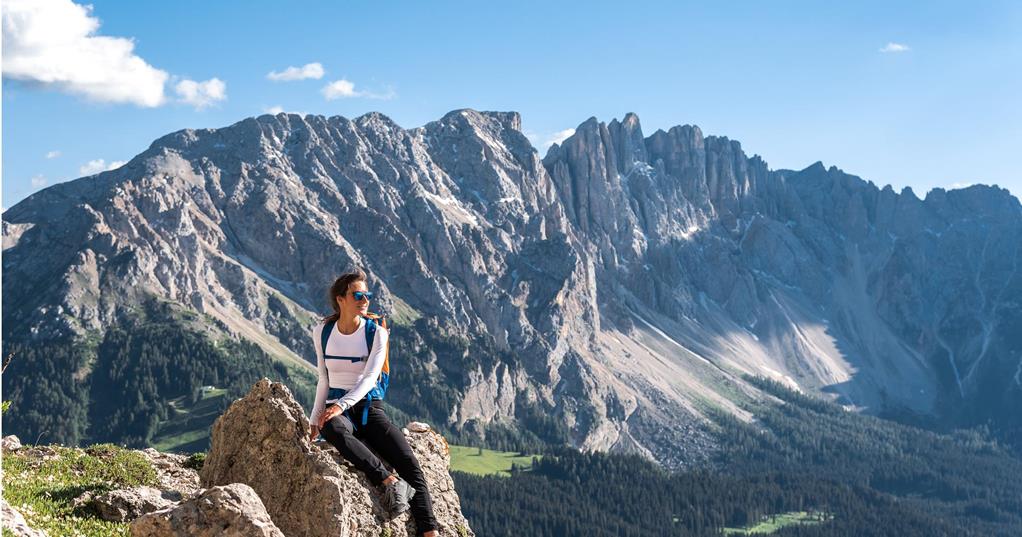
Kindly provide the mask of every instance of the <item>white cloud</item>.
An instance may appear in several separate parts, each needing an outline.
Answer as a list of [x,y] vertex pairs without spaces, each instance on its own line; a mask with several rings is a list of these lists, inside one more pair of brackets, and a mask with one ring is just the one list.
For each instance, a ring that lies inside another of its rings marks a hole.
[[313,62],[300,67],[291,66],[280,72],[272,71],[266,75],[268,79],[274,81],[289,81],[311,79],[320,79],[324,76],[325,72],[322,65],[317,62]]
[[181,102],[194,106],[197,109],[202,109],[220,101],[226,100],[226,84],[217,78],[213,78],[206,81],[198,82],[187,79],[178,82],[175,87],[175,91],[179,97]]
[[5,0],[3,7],[3,77],[53,88],[100,102],[130,103],[146,107],[155,107],[165,103],[164,85],[169,76],[167,72],[153,67],[134,53],[134,42],[128,38],[95,35],[101,22],[92,15],[92,6],[82,6],[67,0]]
[[120,167],[127,163],[124,161],[114,161],[108,164],[105,161],[105,159],[95,159],[79,167],[79,174],[84,177],[105,171],[109,171]]
[[549,147],[556,143],[559,144],[563,142],[575,133],[575,129],[569,128],[555,133],[550,136],[545,143],[544,149]]
[[47,183],[47,179],[42,174],[37,174],[31,178],[30,183],[33,188],[40,188],[44,187]]
[[334,100],[344,98],[363,98],[387,100],[394,98],[395,94],[394,89],[389,89],[384,93],[378,93],[356,90],[354,83],[345,79],[341,79],[330,83],[322,88],[321,92],[327,100]]
[[542,153],[547,151],[554,143],[560,144],[575,133],[575,129],[568,128],[545,136],[532,132],[525,132],[526,136],[537,150]]
[[969,182],[956,182],[951,184],[946,187],[947,190],[961,189],[966,188],[972,186],[977,183]]
[[355,91],[353,83],[345,79],[341,79],[330,83],[321,90],[322,93],[327,100],[333,100],[341,98],[359,97],[359,93]]
[[52,150],[48,152],[47,152],[45,156],[46,159],[54,159],[60,157],[61,153],[61,151],[57,150]]
[[893,42],[888,42],[883,48],[879,49],[880,52],[885,53],[900,53],[909,51],[911,49],[906,45]]
[[268,107],[263,109],[263,113],[275,115],[282,113],[291,114],[296,114],[305,117],[309,112],[292,110],[288,110],[281,106],[277,105],[277,106]]

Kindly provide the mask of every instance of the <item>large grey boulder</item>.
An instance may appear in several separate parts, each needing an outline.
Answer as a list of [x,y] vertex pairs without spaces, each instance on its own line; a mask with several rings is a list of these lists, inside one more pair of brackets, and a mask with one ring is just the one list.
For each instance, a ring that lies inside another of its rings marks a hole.
[[134,488],[113,490],[99,495],[88,501],[88,505],[100,518],[110,521],[124,522],[133,520],[148,513],[172,507],[182,500],[182,495],[175,491],[163,491],[154,487],[143,486]]
[[135,520],[130,526],[131,536],[139,537],[284,537],[283,533],[273,523],[258,496],[249,486],[242,484],[232,484],[222,487],[213,487],[195,498],[182,503],[178,506],[150,513]]
[[[203,486],[209,487],[231,483],[246,483],[259,495],[275,524],[289,537],[378,536],[385,533],[395,537],[414,534],[414,525],[408,512],[392,518],[381,509],[365,477],[343,461],[333,448],[314,445],[308,441],[309,424],[305,413],[285,385],[264,379],[255,384],[246,396],[234,402],[214,424],[210,449],[200,474]],[[473,535],[461,511],[459,500],[449,473],[449,457],[445,440],[435,433],[410,433],[408,438],[425,472],[433,500],[434,511],[442,533]]]

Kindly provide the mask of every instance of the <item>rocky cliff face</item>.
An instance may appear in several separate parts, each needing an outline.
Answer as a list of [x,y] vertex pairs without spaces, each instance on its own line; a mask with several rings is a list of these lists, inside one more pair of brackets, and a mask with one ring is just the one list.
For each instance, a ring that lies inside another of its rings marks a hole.
[[[460,110],[417,129],[404,129],[375,112],[358,118],[285,115],[255,117],[222,129],[181,131],[162,138],[122,168],[44,189],[4,213],[4,338],[101,334],[144,296],[156,295],[212,316],[239,337],[250,339],[281,359],[306,364],[313,358],[309,327],[326,308],[325,289],[338,273],[353,264],[367,268],[383,309],[415,327],[402,333],[412,351],[394,358],[416,363],[421,373],[454,387],[448,420],[451,427],[514,420],[526,405],[564,421],[576,446],[642,452],[672,466],[690,463],[708,450],[700,425],[711,406],[749,419],[738,403],[764,396],[741,379],[744,373],[769,376],[869,412],[907,411],[970,423],[1006,415],[1022,401],[1021,282],[1016,270],[1022,220],[1019,201],[995,186],[931,192],[922,201],[908,189],[899,194],[818,163],[800,172],[770,170],[760,157],[746,157],[739,143],[683,125],[645,137],[635,114],[605,125],[592,117],[542,159],[521,132],[518,114]],[[433,334],[468,338],[472,346],[455,361],[434,348]]]

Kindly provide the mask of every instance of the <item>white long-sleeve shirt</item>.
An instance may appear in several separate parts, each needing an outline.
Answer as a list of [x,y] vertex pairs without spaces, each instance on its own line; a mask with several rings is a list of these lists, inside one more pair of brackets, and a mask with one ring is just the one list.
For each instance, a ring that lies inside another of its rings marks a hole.
[[[386,353],[385,350],[389,335],[387,330],[377,323],[372,352],[367,349],[365,334],[366,319],[359,317],[359,326],[353,334],[344,334],[338,331],[335,324],[327,342],[326,354],[331,356],[364,357],[368,356],[368,360],[356,362],[338,359],[325,359],[321,336],[325,325],[320,323],[311,331],[317,355],[317,363],[319,374],[315,403],[310,418],[311,423],[316,424],[326,405],[331,402],[340,405],[343,412],[365,397],[374,386],[381,372]],[[340,388],[348,391],[341,399],[326,399],[330,388]]]

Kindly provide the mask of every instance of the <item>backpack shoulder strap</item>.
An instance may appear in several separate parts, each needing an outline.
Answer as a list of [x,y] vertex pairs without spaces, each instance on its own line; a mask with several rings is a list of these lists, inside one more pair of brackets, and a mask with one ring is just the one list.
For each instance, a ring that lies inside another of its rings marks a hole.
[[327,345],[329,338],[336,324],[336,320],[333,320],[326,323],[323,327],[321,334],[321,349],[322,353],[326,358],[326,353]]
[[371,355],[377,326],[376,322],[374,318],[370,316],[364,317],[366,323],[365,330],[365,335],[367,346],[367,352]]

